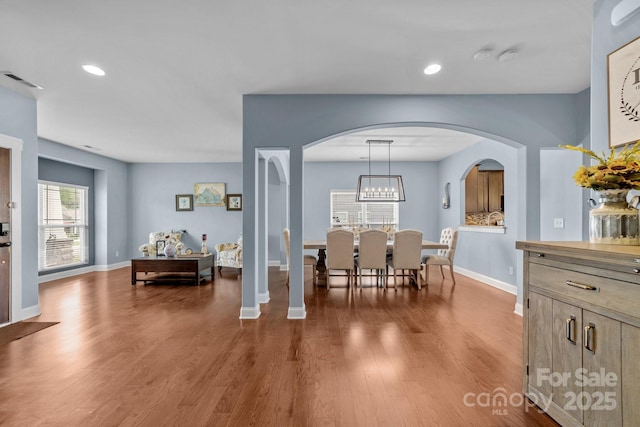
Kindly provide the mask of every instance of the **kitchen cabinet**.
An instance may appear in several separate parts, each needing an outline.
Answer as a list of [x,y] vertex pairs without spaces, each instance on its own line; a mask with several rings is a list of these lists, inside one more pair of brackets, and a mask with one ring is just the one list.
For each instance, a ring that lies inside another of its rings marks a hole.
[[503,210],[502,199],[504,192],[504,171],[500,170],[479,170],[476,166],[469,171],[465,180],[465,212],[470,213],[499,211]]
[[640,401],[640,363],[637,356],[640,351],[640,246],[591,245],[587,242],[517,242],[516,247],[524,251],[523,324],[523,391],[539,406],[563,426],[640,426],[640,411],[636,402]]

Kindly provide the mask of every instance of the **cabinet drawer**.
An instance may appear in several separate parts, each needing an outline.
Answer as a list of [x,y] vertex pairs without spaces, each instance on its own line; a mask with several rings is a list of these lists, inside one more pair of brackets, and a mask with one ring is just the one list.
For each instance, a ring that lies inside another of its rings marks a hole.
[[[622,321],[630,318],[629,313],[637,313],[640,306],[640,285],[607,278],[537,263],[529,263],[529,286],[536,287],[543,291],[548,291],[555,297],[559,296],[571,300],[584,302],[590,304],[591,308],[601,307],[607,311],[612,311],[623,315]],[[582,286],[596,288],[592,290],[582,288]],[[636,318],[636,324],[640,323],[640,318]]]

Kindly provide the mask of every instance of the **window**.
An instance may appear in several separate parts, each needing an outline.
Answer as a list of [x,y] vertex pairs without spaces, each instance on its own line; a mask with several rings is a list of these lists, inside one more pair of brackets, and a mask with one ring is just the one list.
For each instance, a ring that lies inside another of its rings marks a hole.
[[38,267],[40,271],[88,263],[88,188],[66,184],[46,182],[41,181],[38,185],[38,222],[39,226],[38,239]]
[[331,200],[330,204],[331,226],[342,226],[378,228],[389,226],[391,230],[397,230],[399,225],[398,217],[399,207],[399,202],[356,202],[356,190],[331,190]]

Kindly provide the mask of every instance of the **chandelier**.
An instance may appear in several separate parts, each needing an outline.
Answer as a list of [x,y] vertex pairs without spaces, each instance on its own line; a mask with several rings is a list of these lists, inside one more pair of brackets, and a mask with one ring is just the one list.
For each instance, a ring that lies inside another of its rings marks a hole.
[[[405,202],[405,196],[403,184],[402,175],[390,175],[390,146],[393,140],[367,140],[366,142],[369,146],[369,156],[368,160],[369,166],[369,175],[360,175],[358,179],[356,194],[356,202]],[[387,175],[371,175],[371,145],[387,145],[388,149],[388,171]]]

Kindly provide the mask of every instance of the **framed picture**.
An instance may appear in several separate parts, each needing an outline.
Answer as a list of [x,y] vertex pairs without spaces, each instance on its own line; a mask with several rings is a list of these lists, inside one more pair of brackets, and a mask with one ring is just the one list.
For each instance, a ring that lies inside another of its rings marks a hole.
[[196,183],[194,186],[194,198],[195,206],[225,206],[225,183]]
[[241,211],[242,209],[242,195],[240,194],[228,194],[226,197],[226,202],[227,210],[230,211]]
[[608,80],[609,136],[609,147],[615,147],[634,142],[640,139],[640,37],[639,37],[609,54],[607,58]]
[[164,240],[157,240],[156,243],[156,256],[164,256],[165,242]]
[[175,196],[176,198],[176,211],[193,211],[193,195],[189,194],[180,194]]

